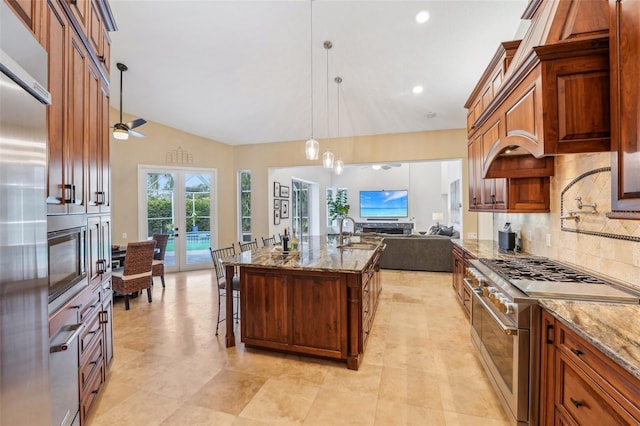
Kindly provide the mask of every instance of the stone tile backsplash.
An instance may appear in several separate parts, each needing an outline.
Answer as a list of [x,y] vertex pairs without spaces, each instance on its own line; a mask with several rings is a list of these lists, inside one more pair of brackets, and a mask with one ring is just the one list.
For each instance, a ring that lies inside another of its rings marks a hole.
[[[555,158],[555,176],[551,177],[551,214],[515,214],[497,213],[492,216],[497,240],[497,230],[502,228],[505,222],[511,222],[512,229],[519,233],[524,251],[536,255],[552,258],[623,281],[640,290],[640,221],[630,220],[609,219],[604,215],[611,210],[611,157],[610,153],[561,155]],[[583,204],[596,204],[596,214],[586,214],[593,209],[585,207],[578,209],[576,197],[580,197]],[[567,215],[569,211],[577,211],[581,220],[560,219],[561,213]],[[635,241],[624,240],[624,237],[637,239]]]

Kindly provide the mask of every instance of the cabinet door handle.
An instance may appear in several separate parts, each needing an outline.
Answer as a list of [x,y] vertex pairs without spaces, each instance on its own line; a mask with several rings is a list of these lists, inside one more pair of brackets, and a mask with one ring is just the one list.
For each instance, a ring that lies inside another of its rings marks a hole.
[[493,195],[492,193],[490,196],[490,204],[496,204],[495,197],[494,193]]
[[106,63],[106,59],[105,55],[100,55],[99,57],[98,55],[99,62],[104,63]]
[[477,197],[473,197],[472,200],[473,200],[473,204],[474,206],[477,205]]
[[69,184],[65,184],[64,187],[64,193],[65,191],[64,198],[64,202],[67,203],[72,203],[73,201],[73,185]]
[[547,324],[546,329],[546,343],[549,344],[553,344],[554,342],[552,338],[550,337],[551,335],[552,330],[553,332],[554,326],[551,324]]
[[571,352],[573,352],[576,356],[580,356],[584,354],[583,353],[581,350],[573,348],[570,348]]
[[580,407],[585,405],[583,401],[572,399],[574,398],[570,397],[570,400],[573,405],[577,408],[581,408]]

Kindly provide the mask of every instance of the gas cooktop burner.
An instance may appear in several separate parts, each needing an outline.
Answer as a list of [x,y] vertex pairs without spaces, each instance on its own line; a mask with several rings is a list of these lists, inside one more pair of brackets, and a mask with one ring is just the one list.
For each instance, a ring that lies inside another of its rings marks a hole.
[[483,259],[479,260],[508,281],[520,280],[562,282],[573,282],[591,284],[609,284],[608,282],[595,276],[579,271],[549,259],[537,257],[513,257],[515,258]]

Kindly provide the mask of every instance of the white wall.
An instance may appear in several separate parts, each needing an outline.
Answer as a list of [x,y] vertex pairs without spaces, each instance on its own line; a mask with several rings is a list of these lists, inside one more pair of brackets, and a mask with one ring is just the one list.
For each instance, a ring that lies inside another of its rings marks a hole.
[[[326,224],[326,212],[324,197],[327,187],[348,188],[348,201],[351,206],[350,215],[357,221],[366,221],[359,216],[359,194],[360,190],[405,189],[409,191],[409,213],[407,218],[399,221],[408,221],[415,217],[416,230],[427,230],[433,223],[431,218],[433,212],[441,212],[445,215],[442,223],[449,224],[448,190],[450,182],[462,178],[461,160],[433,161],[402,163],[401,167],[393,167],[387,170],[374,170],[368,165],[348,165],[342,175],[337,175],[319,166],[273,168],[269,170],[269,187],[273,188],[274,180],[290,187],[292,178],[318,184],[318,204],[312,207],[313,217],[313,225],[318,225],[318,234],[327,233]],[[282,220],[279,226],[273,225],[273,203],[274,197],[270,196],[269,202],[270,214],[270,234],[281,233],[285,227],[290,227],[290,220]]]

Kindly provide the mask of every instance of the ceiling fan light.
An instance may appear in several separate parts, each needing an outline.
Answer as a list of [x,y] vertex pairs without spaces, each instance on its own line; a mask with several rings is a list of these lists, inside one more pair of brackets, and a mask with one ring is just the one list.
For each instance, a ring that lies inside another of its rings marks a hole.
[[129,136],[128,131],[124,129],[116,128],[114,128],[113,131],[113,137],[116,139],[123,140],[127,140]]
[[306,141],[305,146],[305,151],[306,159],[309,160],[316,160],[318,159],[319,149],[319,144],[317,140],[316,141],[313,137]]
[[330,169],[334,167],[334,154],[330,151],[326,151],[323,155],[323,167],[327,169]]
[[336,160],[334,166],[334,171],[336,175],[340,175],[343,173],[344,169],[344,162],[341,160]]

